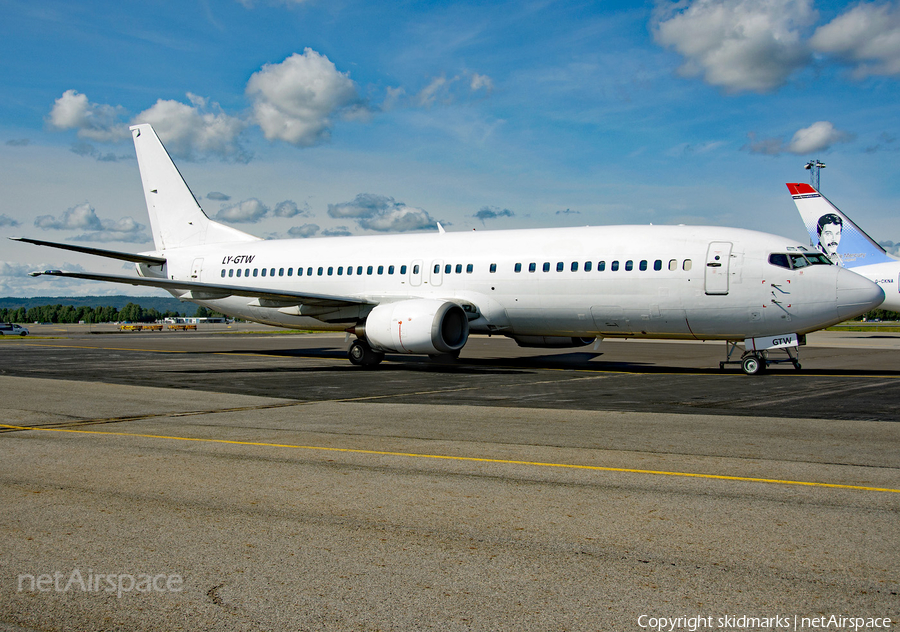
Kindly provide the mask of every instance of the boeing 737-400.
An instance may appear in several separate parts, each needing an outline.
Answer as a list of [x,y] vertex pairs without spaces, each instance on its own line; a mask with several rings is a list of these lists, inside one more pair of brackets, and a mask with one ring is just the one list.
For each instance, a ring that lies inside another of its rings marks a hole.
[[239,318],[290,328],[346,331],[357,337],[349,347],[349,361],[366,367],[378,364],[386,353],[458,356],[471,333],[509,336],[522,346],[579,347],[605,337],[649,338],[727,341],[729,361],[738,344],[745,345],[739,362],[746,373],[753,374],[769,365],[768,350],[784,348],[795,367],[799,368],[796,354],[805,334],[863,313],[882,302],[884,292],[871,281],[833,264],[825,255],[807,252],[801,244],[774,235],[734,228],[677,226],[617,226],[464,232],[274,240],[263,240],[207,218],[150,125],[144,124],[131,127],[156,249],[139,255],[31,239],[25,241],[134,262],[138,277],[53,270],[34,273],[163,288],[178,298]]
[[881,306],[885,310],[900,311],[900,261],[890,255],[874,240],[812,186],[804,183],[786,183],[809,234],[812,246],[829,257],[835,264],[852,270],[875,282],[884,290],[885,299]]

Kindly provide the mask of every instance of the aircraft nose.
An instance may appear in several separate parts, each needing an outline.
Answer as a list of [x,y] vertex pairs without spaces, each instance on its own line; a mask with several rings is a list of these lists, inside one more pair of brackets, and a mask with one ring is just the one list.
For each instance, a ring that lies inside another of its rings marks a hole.
[[839,268],[836,285],[836,306],[839,317],[846,320],[878,307],[884,300],[884,292],[877,284],[860,275],[843,268]]

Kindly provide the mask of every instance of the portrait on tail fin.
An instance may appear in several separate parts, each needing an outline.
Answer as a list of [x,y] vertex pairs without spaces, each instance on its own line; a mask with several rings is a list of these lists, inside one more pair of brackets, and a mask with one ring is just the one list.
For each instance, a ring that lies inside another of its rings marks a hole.
[[843,266],[842,256],[838,252],[842,235],[843,221],[840,216],[833,213],[827,213],[819,218],[816,225],[817,235],[817,249],[823,253],[836,265]]

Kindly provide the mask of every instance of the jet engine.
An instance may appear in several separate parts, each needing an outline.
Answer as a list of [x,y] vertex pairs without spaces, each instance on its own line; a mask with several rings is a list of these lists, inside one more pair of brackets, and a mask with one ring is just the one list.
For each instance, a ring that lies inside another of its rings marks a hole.
[[469,332],[468,319],[462,307],[455,303],[433,299],[413,299],[378,305],[368,314],[364,326],[357,328],[357,334],[362,333],[372,348],[378,351],[401,353],[436,355],[456,353],[466,344]]
[[577,337],[549,336],[512,336],[516,343],[521,347],[550,348],[566,348],[587,346],[594,342],[597,338]]

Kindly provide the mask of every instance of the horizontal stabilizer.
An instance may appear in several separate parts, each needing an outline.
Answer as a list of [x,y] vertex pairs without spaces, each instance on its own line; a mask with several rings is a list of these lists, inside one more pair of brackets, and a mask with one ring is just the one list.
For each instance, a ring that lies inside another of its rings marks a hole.
[[89,247],[53,242],[21,237],[10,237],[9,239],[41,246],[45,246],[88,254],[135,263],[142,263],[153,266],[160,266],[166,263],[166,258],[139,254],[129,253]]
[[50,270],[42,272],[32,272],[31,277],[44,275],[119,283],[160,288],[165,290],[190,294],[184,298],[188,300],[203,300],[224,298],[228,296],[242,296],[285,303],[333,307],[371,304],[370,302],[359,298],[262,289],[253,287],[225,285],[175,280],[161,278],[69,272],[57,270]]

